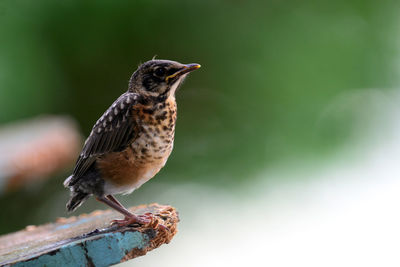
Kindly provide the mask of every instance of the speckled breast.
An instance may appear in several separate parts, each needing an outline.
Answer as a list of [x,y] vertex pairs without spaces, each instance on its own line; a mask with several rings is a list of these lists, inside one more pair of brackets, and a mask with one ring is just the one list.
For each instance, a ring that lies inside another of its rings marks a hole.
[[134,110],[135,114],[138,135],[132,144],[121,153],[114,155],[112,160],[106,159],[102,162],[105,164],[113,164],[113,168],[103,168],[108,170],[108,173],[103,174],[106,183],[104,188],[105,192],[110,194],[123,193],[129,193],[143,184],[156,175],[165,164],[172,151],[173,147],[176,117],[176,104],[174,98],[168,98],[165,102],[159,103],[151,107],[144,106]]

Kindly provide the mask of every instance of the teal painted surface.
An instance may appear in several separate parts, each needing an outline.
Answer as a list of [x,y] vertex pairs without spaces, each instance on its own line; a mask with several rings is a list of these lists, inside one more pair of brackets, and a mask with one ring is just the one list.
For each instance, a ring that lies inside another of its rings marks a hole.
[[12,266],[23,267],[27,266],[31,267],[48,266],[87,266],[88,261],[87,261],[83,247],[78,244],[80,243],[73,243],[75,244],[70,244],[63,247],[56,253],[53,255],[46,254],[39,257],[33,260],[18,263]]
[[147,245],[149,240],[148,236],[139,232],[127,232],[121,233],[119,232],[102,234],[100,238],[84,241],[75,242],[62,246],[57,252],[52,255],[48,254],[40,256],[38,258],[13,265],[18,267],[29,266],[88,266],[89,263],[93,263],[97,267],[109,266],[120,262],[125,255],[134,248],[142,249]]
[[135,248],[142,249],[148,243],[148,239],[145,235],[138,232],[127,232],[121,233],[106,234],[102,239],[86,241],[85,247],[87,248],[88,254],[92,261],[95,266],[108,266],[120,262],[125,255],[130,251]]

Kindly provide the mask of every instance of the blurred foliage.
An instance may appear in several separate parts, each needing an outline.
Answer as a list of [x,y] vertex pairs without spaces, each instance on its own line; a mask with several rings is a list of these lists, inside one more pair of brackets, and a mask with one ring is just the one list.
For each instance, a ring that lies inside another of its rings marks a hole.
[[68,114],[78,120],[85,135],[89,133],[92,125],[113,100],[126,90],[129,77],[139,64],[153,57],[176,60],[184,63],[197,62],[203,67],[191,75],[177,95],[179,111],[175,147],[167,166],[159,176],[163,180],[211,182],[224,185],[235,185],[232,179],[244,181],[268,165],[284,160],[319,156],[328,153],[350,139],[354,116],[342,112],[340,117],[325,116],[320,124],[321,116],[328,105],[343,93],[354,89],[373,88],[390,88],[398,85],[398,69],[394,54],[398,55],[397,34],[399,7],[398,1],[351,0],[325,1],[179,1],[73,1],[10,1],[0,0],[0,124],[44,113]]

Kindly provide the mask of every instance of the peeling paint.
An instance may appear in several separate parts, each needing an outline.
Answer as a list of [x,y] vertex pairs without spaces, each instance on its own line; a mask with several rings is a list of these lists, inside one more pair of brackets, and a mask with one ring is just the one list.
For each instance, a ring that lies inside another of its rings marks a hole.
[[[99,238],[82,242],[75,242],[63,246],[52,255],[48,254],[42,255],[35,259],[18,263],[12,266],[20,267],[25,266],[90,266],[89,261],[97,267],[108,266],[121,262],[122,260],[128,252],[134,249],[143,249],[148,244],[149,238],[147,235],[139,232],[132,232],[128,231],[123,233],[118,232],[114,233],[108,233],[104,234]],[[87,255],[90,259],[88,260]]]

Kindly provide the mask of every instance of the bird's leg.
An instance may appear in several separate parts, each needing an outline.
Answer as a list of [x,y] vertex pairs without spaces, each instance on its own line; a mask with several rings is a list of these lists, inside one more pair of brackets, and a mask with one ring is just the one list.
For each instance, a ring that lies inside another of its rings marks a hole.
[[107,195],[106,198],[108,198],[108,199],[116,204],[121,207],[124,208],[124,206],[112,195]]
[[[128,210],[112,195],[108,195],[105,197],[119,206],[123,209]],[[145,213],[147,214],[136,216],[136,217],[148,219],[153,220],[153,215],[150,213]],[[125,220],[127,220],[130,218],[126,216],[125,215]],[[114,220],[113,222],[118,223],[118,220]],[[131,214],[134,216],[136,215]]]
[[128,217],[135,216],[120,204],[118,204],[114,202],[107,198],[103,197],[96,197],[97,200],[101,202],[102,202],[115,210],[119,212],[127,217]]
[[[165,226],[161,224],[158,224],[158,221],[154,220],[154,215],[150,213],[146,213],[143,215],[136,216],[140,218],[144,217],[151,220],[151,224],[154,224],[155,226],[154,228],[158,226],[159,229],[165,231],[169,231],[169,229]],[[117,205],[124,209],[126,208],[112,195],[107,195],[106,198],[113,202]],[[127,217],[125,217],[125,220],[113,220],[112,223],[120,225],[122,223],[123,225],[125,221],[130,219]],[[153,222],[156,221],[155,223]]]
[[115,224],[119,226],[125,226],[136,223],[143,225],[146,225],[151,223],[153,218],[149,214],[139,215],[140,216],[135,215],[130,212],[124,207],[115,199],[118,203],[115,202],[111,200],[107,197],[97,197],[96,199],[101,202],[102,202],[107,205],[124,215],[126,217],[122,220],[114,220],[110,223]]

